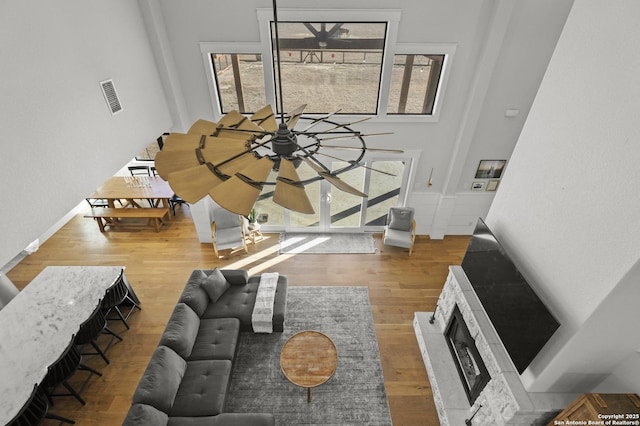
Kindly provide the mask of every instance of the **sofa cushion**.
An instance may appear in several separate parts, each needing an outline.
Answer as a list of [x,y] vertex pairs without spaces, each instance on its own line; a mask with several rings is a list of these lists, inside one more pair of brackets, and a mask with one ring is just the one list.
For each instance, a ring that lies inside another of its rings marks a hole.
[[[254,276],[249,278],[248,283],[244,286],[231,286],[220,298],[216,303],[210,304],[200,316],[202,319],[207,318],[239,318],[241,325],[241,331],[252,331],[252,314],[260,279],[260,276]],[[279,332],[283,331],[286,309],[287,277],[283,275],[279,275],[274,304],[274,312],[273,321],[274,331]]]
[[232,363],[228,360],[199,360],[187,362],[187,367],[176,395],[173,405],[168,413],[171,417],[192,417],[217,415],[223,411],[230,380]]
[[216,416],[198,417],[174,417],[169,419],[168,426],[275,426],[275,419],[273,415],[269,413],[222,413]]
[[240,321],[236,318],[220,318],[218,319],[201,319],[200,326],[190,357],[186,359],[189,360],[224,359],[233,361],[235,356],[239,338],[240,326]]
[[411,232],[407,231],[403,231],[389,228],[385,233],[384,245],[385,244],[403,248],[410,248],[412,245],[412,236]]
[[194,270],[186,284],[179,301],[188,305],[200,318],[211,301],[206,291],[201,287],[200,282],[208,276],[201,270]]
[[211,303],[215,303],[226,290],[230,287],[230,283],[226,279],[225,277],[218,268],[214,268],[208,276],[200,281],[200,285],[207,293],[211,302]]
[[163,334],[161,337],[159,345],[163,345],[172,349],[182,357],[186,359],[191,355],[192,349],[197,337],[200,325],[200,320],[196,313],[187,305],[183,303],[178,303],[175,307]]
[[249,276],[247,270],[239,269],[222,269],[221,271],[224,276],[228,282],[232,285],[244,285],[248,282]]
[[399,230],[408,231],[411,229],[411,225],[414,213],[412,209],[402,208],[390,208],[389,213],[389,222],[388,227],[391,229],[395,229]]
[[133,404],[130,408],[124,421],[122,426],[147,426],[152,425],[163,426],[168,424],[169,418],[167,414],[147,404]]
[[150,405],[168,414],[173,404],[183,380],[187,367],[187,362],[171,349],[165,346],[158,346],[154,352],[133,396],[133,403],[140,403]]

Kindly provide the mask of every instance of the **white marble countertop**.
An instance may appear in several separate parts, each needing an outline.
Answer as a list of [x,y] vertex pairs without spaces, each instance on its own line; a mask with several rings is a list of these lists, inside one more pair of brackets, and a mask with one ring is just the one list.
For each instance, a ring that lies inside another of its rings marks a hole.
[[6,424],[18,413],[33,391],[35,384],[39,384],[46,375],[48,366],[59,358],[70,342],[82,323],[94,312],[108,288],[114,284],[124,267],[62,266],[48,266],[36,277],[13,299],[0,312],[0,424]]

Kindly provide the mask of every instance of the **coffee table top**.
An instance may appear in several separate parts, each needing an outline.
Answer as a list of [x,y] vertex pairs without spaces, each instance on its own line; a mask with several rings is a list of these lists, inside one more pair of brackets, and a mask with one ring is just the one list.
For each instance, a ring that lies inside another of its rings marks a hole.
[[336,371],[338,358],[337,350],[335,345],[331,339],[323,333],[316,331],[302,331],[292,336],[284,345],[281,352],[280,362],[282,371],[289,381],[294,384],[301,387],[310,388],[318,386],[324,383],[330,379]]

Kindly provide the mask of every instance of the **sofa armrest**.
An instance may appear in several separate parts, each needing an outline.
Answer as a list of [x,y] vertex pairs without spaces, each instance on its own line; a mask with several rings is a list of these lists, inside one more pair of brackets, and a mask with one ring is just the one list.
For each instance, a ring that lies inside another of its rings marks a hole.
[[232,285],[242,286],[248,283],[249,276],[247,270],[229,269],[221,269],[221,271],[226,280]]
[[167,414],[147,404],[134,403],[130,408],[124,421],[122,426],[144,426],[146,425],[163,426],[168,424],[169,418]]

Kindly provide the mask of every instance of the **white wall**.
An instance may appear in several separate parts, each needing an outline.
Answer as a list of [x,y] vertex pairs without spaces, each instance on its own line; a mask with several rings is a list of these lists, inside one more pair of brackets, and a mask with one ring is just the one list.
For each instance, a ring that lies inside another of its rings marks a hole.
[[[161,85],[137,3],[129,0],[109,0],[52,2],[33,0],[5,0],[0,3],[0,77],[2,138],[0,156],[0,198],[3,204],[0,211],[0,265],[7,263],[32,241],[39,237],[145,146],[172,125]],[[124,109],[113,117],[108,109],[98,82],[112,78]]]
[[[635,187],[640,183],[640,126],[636,117],[640,107],[640,85],[637,72],[640,61],[640,34],[636,17],[640,15],[640,3],[630,0],[603,3],[597,0],[576,0],[486,221],[507,248],[522,271],[562,323],[561,329],[522,377],[533,391],[588,391],[605,378],[609,389],[616,387],[610,372],[620,376],[620,366],[640,368],[640,359],[635,350],[640,344],[638,299],[640,236],[640,198]],[[639,381],[632,385],[619,381],[620,392],[640,392]]]
[[[165,130],[182,131],[196,118],[213,118],[205,71],[198,45],[202,41],[259,41],[256,9],[272,7],[267,0],[250,0],[222,4],[208,0],[177,2],[173,0],[112,0],[45,2],[38,0],[7,0],[0,2],[0,94],[0,114],[4,136],[0,158],[1,199],[13,201],[0,210],[1,265],[10,260],[34,239],[44,235],[86,196]],[[432,233],[436,222],[438,235],[471,232],[471,217],[485,215],[491,194],[482,197],[467,192],[468,177],[475,172],[478,158],[509,156],[523,120],[504,120],[502,108],[506,106],[527,110],[572,0],[513,0],[372,0],[364,4],[355,0],[327,0],[321,7],[330,9],[359,8],[403,10],[397,36],[400,43],[453,43],[457,47],[441,115],[438,123],[366,122],[360,129],[365,132],[394,131],[392,138],[371,139],[371,147],[397,147],[420,152],[411,196],[418,212],[427,212],[417,220],[422,234]],[[97,83],[113,78],[125,110],[114,117],[108,111]],[[279,8],[314,8],[318,5],[289,0],[281,0]],[[475,77],[480,66],[486,67],[481,79]],[[488,94],[470,99],[471,92]],[[433,186],[426,185],[433,169]],[[498,22],[502,37],[495,37]]]
[[[418,232],[440,238],[446,234],[470,234],[479,216],[486,215],[493,194],[468,194],[472,177],[481,158],[509,158],[573,0],[456,0],[444,2],[433,0],[373,0],[365,3],[353,0],[326,0],[321,9],[385,9],[402,10],[396,39],[400,43],[449,43],[457,46],[439,122],[432,123],[401,122],[394,120],[373,120],[359,125],[359,130],[372,133],[393,130],[393,135],[367,140],[371,147],[394,147],[420,152],[410,198],[418,213]],[[177,94],[188,100],[184,105],[175,105],[174,131],[186,131],[186,125],[200,118],[214,119],[206,73],[199,47],[199,42],[260,42],[256,10],[271,8],[271,3],[263,0],[250,0],[226,3],[223,11],[218,3],[204,0],[190,0],[187,5],[171,0],[140,0],[148,6],[147,25],[151,25],[158,40],[152,43],[157,58],[162,58],[166,65],[163,77]],[[291,0],[278,1],[278,9],[316,9],[319,5]],[[521,108],[521,114],[516,119],[504,119],[504,109]],[[455,205],[468,207],[472,201],[477,201],[461,215],[454,215]],[[433,170],[432,185],[427,184]]]

